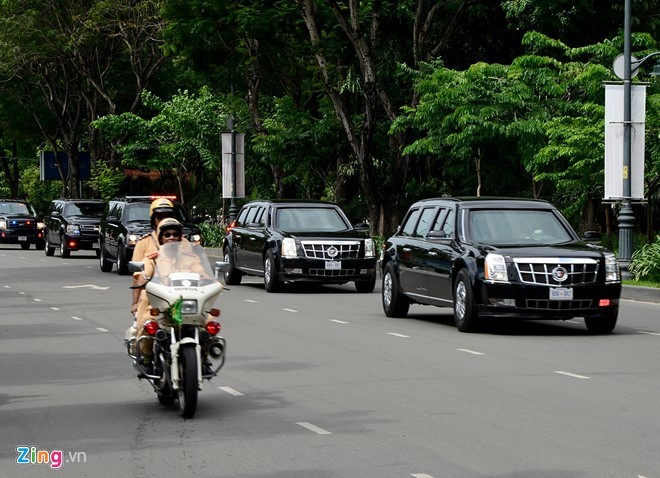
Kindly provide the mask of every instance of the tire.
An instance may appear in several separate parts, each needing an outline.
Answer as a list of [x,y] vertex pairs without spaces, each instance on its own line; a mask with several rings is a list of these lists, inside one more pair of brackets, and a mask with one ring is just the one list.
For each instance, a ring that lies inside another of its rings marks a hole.
[[277,274],[277,269],[273,254],[271,250],[268,250],[265,257],[264,262],[264,286],[266,291],[270,293],[279,291],[281,285],[278,279]]
[[382,288],[382,303],[384,312],[387,317],[403,318],[406,317],[409,310],[410,302],[408,298],[399,290],[398,279],[395,268],[391,262],[387,262],[383,273]]
[[197,369],[197,359],[195,347],[191,346],[185,346],[180,349],[179,362],[179,368],[180,386],[178,391],[179,405],[179,413],[182,418],[188,419],[193,418],[196,410],[198,390]]
[[106,257],[106,251],[103,243],[101,243],[100,252],[99,262],[100,266],[100,270],[103,272],[111,272],[113,267],[113,266],[112,262],[108,261]]
[[235,268],[235,262],[231,253],[229,247],[224,247],[224,262],[230,262],[230,268],[229,272],[224,272],[225,285],[239,285],[241,281],[242,277],[242,272]]
[[125,249],[120,242],[117,249],[117,271],[119,275],[125,275],[129,274],[128,264],[126,260]]
[[28,250],[30,247],[30,243],[21,243],[21,249],[24,250]]
[[617,310],[609,314],[605,317],[584,317],[585,324],[589,333],[594,334],[607,334],[611,333],[614,329],[616,325],[618,317],[618,308]]
[[476,330],[478,319],[473,292],[468,273],[466,269],[461,269],[458,274],[454,286],[454,319],[457,329],[462,332],[472,332]]
[[47,256],[52,256],[54,255],[55,247],[50,244],[50,240],[48,238],[48,234],[45,230],[44,234],[45,240],[44,248],[46,257]]
[[66,241],[64,237],[60,235],[60,257],[62,258],[66,258],[70,257],[70,252],[67,248],[66,245]]
[[371,280],[363,281],[356,281],[355,284],[356,289],[358,293],[372,293],[375,288],[376,279],[375,275]]
[[45,242],[42,240],[38,240],[35,244],[35,248],[38,250],[44,250],[45,248]]

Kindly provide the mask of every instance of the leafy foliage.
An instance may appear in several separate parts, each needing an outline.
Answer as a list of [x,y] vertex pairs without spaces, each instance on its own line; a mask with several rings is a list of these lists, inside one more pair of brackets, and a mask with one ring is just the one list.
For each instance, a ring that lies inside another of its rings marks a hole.
[[634,276],[636,281],[647,281],[660,282],[660,234],[652,244],[646,244],[641,248],[634,251],[632,255],[629,270]]

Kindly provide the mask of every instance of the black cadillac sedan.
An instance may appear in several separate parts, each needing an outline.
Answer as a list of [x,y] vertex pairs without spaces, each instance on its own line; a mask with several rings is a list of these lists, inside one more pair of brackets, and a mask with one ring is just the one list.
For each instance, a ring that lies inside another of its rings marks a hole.
[[456,327],[463,332],[474,331],[483,320],[499,317],[564,320],[582,316],[590,333],[610,333],[616,326],[621,288],[620,270],[615,256],[601,247],[581,239],[560,212],[550,203],[539,200],[499,198],[438,198],[419,201],[411,206],[396,234],[385,242],[380,260],[382,275],[382,303],[385,314],[390,317],[406,317],[411,303],[453,308]]

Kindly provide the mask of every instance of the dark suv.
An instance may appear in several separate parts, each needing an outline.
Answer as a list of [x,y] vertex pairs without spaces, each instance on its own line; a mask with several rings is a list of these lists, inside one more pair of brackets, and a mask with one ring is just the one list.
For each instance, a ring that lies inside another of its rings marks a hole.
[[0,244],[19,244],[23,250],[29,249],[31,243],[35,245],[37,249],[43,249],[44,245],[42,231],[38,227],[38,222],[37,215],[34,209],[27,201],[19,199],[0,199]]
[[373,240],[366,234],[355,229],[339,207],[333,203],[310,201],[253,201],[242,207],[235,222],[229,226],[223,245],[224,260],[232,265],[230,271],[225,273],[226,284],[239,284],[243,275],[263,276],[265,288],[268,292],[275,292],[284,281],[300,281],[341,284],[354,281],[358,292],[372,292],[375,286],[376,274],[376,260]]
[[[129,274],[128,262],[131,261],[135,245],[143,235],[152,232],[149,210],[152,201],[158,197],[154,196],[124,196],[109,201],[102,215],[99,228],[100,254],[99,259],[101,272],[110,272],[115,262],[117,266],[117,272],[121,275]],[[200,236],[198,228],[194,225],[189,215],[182,205],[169,196],[162,196],[173,201],[176,219],[183,224],[183,234],[192,242],[200,242]]]
[[[467,332],[475,330],[481,320],[487,317],[507,317],[566,320],[575,317],[583,317],[590,333],[610,333],[616,325],[621,287],[620,271],[615,256],[601,247],[580,239],[567,221],[555,207],[548,202],[537,200],[491,198],[440,198],[420,201],[411,206],[396,234],[384,243],[380,264],[383,278],[382,303],[385,314],[390,317],[406,317],[411,303],[453,307],[455,324],[460,331]],[[590,233],[591,239],[598,236]]]
[[56,248],[59,248],[60,255],[63,259],[69,257],[71,251],[86,250],[95,250],[99,256],[99,224],[102,213],[105,207],[105,202],[93,199],[65,199],[61,198],[52,201],[44,220],[45,254],[52,257]]

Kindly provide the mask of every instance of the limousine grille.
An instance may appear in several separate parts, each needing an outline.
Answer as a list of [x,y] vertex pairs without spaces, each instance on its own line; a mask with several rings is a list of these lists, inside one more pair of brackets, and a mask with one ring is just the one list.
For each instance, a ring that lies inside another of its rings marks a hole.
[[591,259],[533,258],[515,258],[514,262],[521,282],[528,284],[552,286],[565,286],[586,285],[595,283],[597,278],[598,265],[598,261]]

